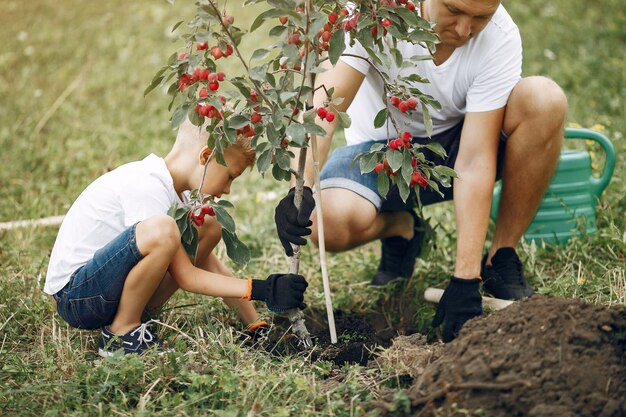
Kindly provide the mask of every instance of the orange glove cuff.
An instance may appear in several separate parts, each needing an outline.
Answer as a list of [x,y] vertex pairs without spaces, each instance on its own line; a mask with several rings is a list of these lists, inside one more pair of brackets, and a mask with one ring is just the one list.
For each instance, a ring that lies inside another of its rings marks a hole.
[[264,321],[259,321],[249,326],[247,330],[250,331],[254,331],[259,328],[261,327],[265,327],[269,325],[268,322]]
[[252,290],[252,278],[248,278],[248,288],[246,293],[244,297],[241,297],[244,299],[249,301],[251,300]]

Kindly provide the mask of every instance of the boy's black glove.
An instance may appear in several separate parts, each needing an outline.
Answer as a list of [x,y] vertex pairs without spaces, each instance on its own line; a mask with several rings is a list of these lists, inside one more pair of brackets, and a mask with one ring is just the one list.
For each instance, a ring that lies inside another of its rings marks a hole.
[[303,276],[294,274],[273,274],[264,280],[251,280],[250,294],[249,299],[254,300],[264,301],[270,311],[277,312],[282,312],[294,308],[304,309],[306,306],[303,301],[304,299],[304,292],[309,285]]
[[301,236],[307,236],[311,234],[311,229],[309,228],[312,224],[310,217],[312,212],[315,207],[315,201],[310,187],[304,187],[302,201],[299,210],[295,207],[294,201],[295,187],[292,187],[284,198],[279,203],[275,210],[275,222],[279,239],[285,250],[286,256],[293,256],[293,250],[291,244],[300,245],[306,245],[306,240]]
[[482,299],[479,291],[480,285],[480,278],[468,279],[461,279],[453,276],[445,290],[437,307],[435,315],[432,322],[432,327],[437,328],[445,321],[442,334],[444,342],[449,342],[456,338],[465,322],[474,317],[482,315]]

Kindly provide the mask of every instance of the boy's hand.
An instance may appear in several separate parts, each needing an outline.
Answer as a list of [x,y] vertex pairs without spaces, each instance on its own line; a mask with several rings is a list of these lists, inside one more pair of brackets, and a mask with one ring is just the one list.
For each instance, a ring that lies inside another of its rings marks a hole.
[[465,322],[474,317],[482,315],[482,299],[479,289],[481,280],[479,278],[469,279],[462,279],[453,276],[445,290],[441,299],[437,307],[436,313],[432,322],[432,327],[436,328],[444,322],[442,336],[445,343],[449,342],[456,338]]
[[282,312],[294,308],[304,309],[306,306],[303,301],[304,297],[304,292],[309,285],[303,276],[294,274],[273,274],[264,280],[251,280],[250,295],[249,299],[264,301],[270,311],[277,312]]
[[311,229],[309,228],[312,224],[310,217],[312,212],[315,207],[315,201],[310,187],[304,187],[302,201],[299,210],[295,207],[294,201],[295,187],[292,187],[287,195],[279,203],[275,210],[275,221],[278,235],[288,257],[293,255],[293,250],[291,244],[300,245],[306,245],[307,241],[301,236],[307,236],[311,234]]

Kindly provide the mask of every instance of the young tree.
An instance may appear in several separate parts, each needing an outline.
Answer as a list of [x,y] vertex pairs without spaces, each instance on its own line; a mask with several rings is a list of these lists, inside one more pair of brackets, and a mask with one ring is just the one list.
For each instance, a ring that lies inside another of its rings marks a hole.
[[[419,83],[428,81],[414,73],[401,77],[391,76],[388,70],[394,65],[402,69],[411,68],[416,60],[431,59],[430,54],[404,60],[397,47],[400,42],[420,43],[433,52],[437,38],[428,22],[420,17],[417,6],[409,0],[355,1],[347,5],[336,1],[312,0],[245,0],[244,4],[266,3],[268,9],[259,15],[247,30],[237,27],[234,16],[215,0],[198,0],[196,4],[196,15],[188,22],[178,22],[172,30],[180,29],[184,50],[171,55],[166,65],[155,76],[145,94],[160,85],[169,84],[171,123],[175,128],[187,117],[198,127],[208,124],[208,144],[218,162],[224,164],[223,150],[240,135],[250,136],[257,155],[257,168],[260,173],[270,172],[278,181],[289,181],[294,174],[296,181],[295,201],[298,206],[302,195],[304,166],[307,148],[315,143],[315,136],[327,133],[316,122],[338,118],[341,126],[349,127],[349,114],[333,110],[344,98],[333,96],[333,90],[322,85],[315,87],[315,76],[325,70],[319,64],[328,59],[334,66],[344,53],[347,43],[359,42],[369,54],[369,62],[384,82],[384,103],[373,123],[382,128],[389,119],[396,132],[403,132],[389,109],[394,106],[402,113],[411,113],[420,107],[429,134],[432,127],[428,107],[438,108],[438,102],[420,91]],[[397,186],[404,201],[409,197],[411,188],[430,187],[438,191],[439,184],[449,186],[455,171],[427,160],[422,151],[425,146],[440,155],[444,150],[436,143],[424,145],[411,143],[411,133],[405,132],[389,139],[386,145],[376,145],[356,158],[363,173],[375,171],[378,175],[378,189],[384,197],[392,185]],[[170,210],[180,227],[183,243],[193,257],[197,246],[197,232],[193,224],[201,221],[200,213],[215,214],[223,229],[223,238],[229,255],[235,262],[244,263],[249,260],[248,248],[237,238],[234,220],[225,209],[233,206],[229,202],[200,194],[196,189],[188,205]],[[269,29],[269,35],[275,42],[255,50],[246,57],[239,48],[242,38],[263,27]],[[236,60],[244,69],[244,75],[233,77],[217,70],[219,60]],[[316,89],[324,89],[327,99],[324,106],[313,108],[312,97]],[[292,318],[303,327],[294,326],[295,333],[305,340],[309,337],[301,317],[292,312]],[[294,154],[289,148],[301,148],[298,170],[291,169]],[[292,272],[297,272],[300,253],[296,250],[292,262]]]

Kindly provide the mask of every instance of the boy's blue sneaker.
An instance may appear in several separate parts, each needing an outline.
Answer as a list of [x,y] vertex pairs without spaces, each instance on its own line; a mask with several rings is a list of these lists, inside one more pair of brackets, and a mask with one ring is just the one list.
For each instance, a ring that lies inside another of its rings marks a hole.
[[496,298],[507,300],[517,300],[523,298],[532,296],[534,292],[525,279],[523,272],[522,264],[514,248],[508,247],[498,249],[492,258],[492,266],[486,265],[487,254],[482,258],[481,273],[481,277],[483,281],[483,289]]
[[142,354],[150,349],[154,349],[161,355],[172,350],[163,346],[163,344],[158,338],[148,331],[147,326],[148,323],[144,323],[136,328],[121,336],[113,334],[106,326],[102,328],[98,346],[98,354],[102,357],[110,357],[118,350],[123,349],[124,354],[132,354],[130,353]]
[[382,286],[400,277],[408,279],[413,275],[416,259],[422,251],[426,235],[426,228],[424,223],[416,214],[413,210],[408,211],[414,217],[414,235],[412,239],[408,240],[398,236],[384,239],[381,239],[382,244],[381,259],[378,269],[372,280],[370,285],[377,286]]

